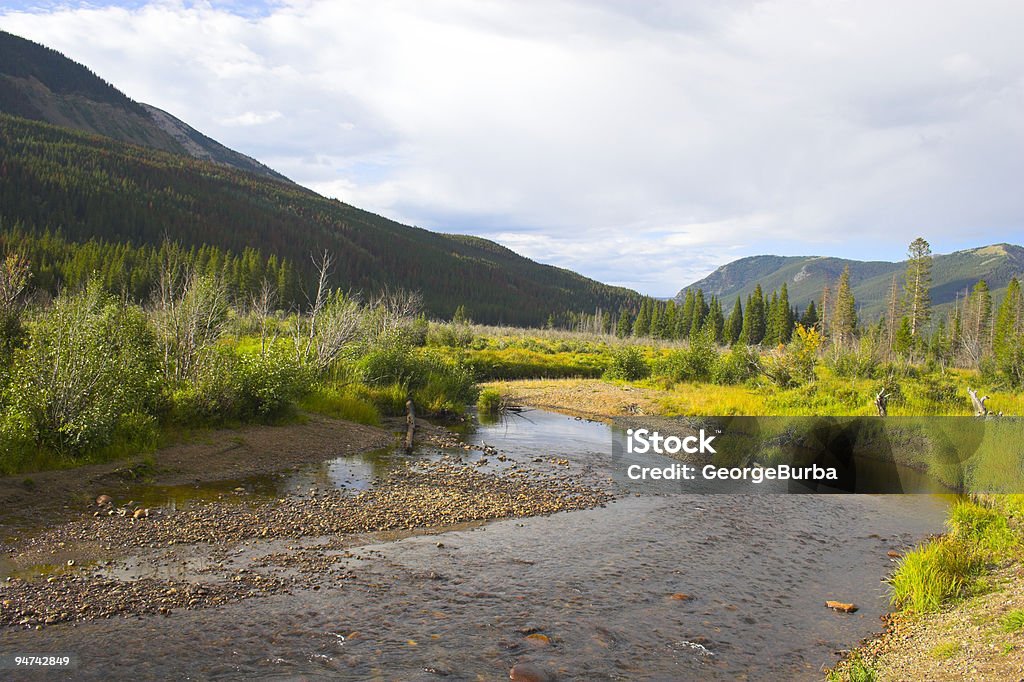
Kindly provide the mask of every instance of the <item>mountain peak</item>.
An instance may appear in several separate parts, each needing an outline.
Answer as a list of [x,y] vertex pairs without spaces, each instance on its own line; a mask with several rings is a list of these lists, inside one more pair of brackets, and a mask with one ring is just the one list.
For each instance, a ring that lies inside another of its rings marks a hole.
[[266,166],[207,137],[171,115],[155,107],[134,101],[86,67],[52,49],[12,34],[0,30],[0,112],[112,138],[116,140],[221,164],[281,180],[288,179]]
[[[849,267],[851,283],[862,319],[876,319],[884,309],[894,273],[899,279],[905,268],[904,262],[862,261],[824,256],[789,256],[760,255],[740,259],[724,265],[707,277],[681,289],[679,299],[689,290],[702,289],[705,295],[714,295],[723,300],[745,299],[759,283],[766,292],[780,288],[784,282],[787,286],[790,300],[802,308],[811,300],[819,300],[826,284],[834,286],[844,268]],[[933,265],[932,302],[937,307],[949,306],[963,290],[971,288],[979,279],[985,279],[998,299],[1011,277],[1024,275],[1024,246],[1000,243],[934,256]]]

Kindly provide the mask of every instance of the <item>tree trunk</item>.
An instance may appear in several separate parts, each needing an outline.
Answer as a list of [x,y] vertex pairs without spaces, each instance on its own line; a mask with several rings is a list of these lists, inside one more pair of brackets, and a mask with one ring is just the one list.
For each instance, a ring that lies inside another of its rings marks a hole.
[[413,449],[415,427],[416,429],[413,400],[409,399],[406,404],[407,412],[407,429],[405,441],[405,449],[407,453],[411,453]]

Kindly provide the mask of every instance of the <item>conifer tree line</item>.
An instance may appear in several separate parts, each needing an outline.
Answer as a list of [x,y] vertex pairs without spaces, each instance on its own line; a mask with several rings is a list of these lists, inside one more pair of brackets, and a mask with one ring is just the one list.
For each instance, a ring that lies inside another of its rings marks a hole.
[[0,231],[0,254],[16,254],[27,262],[32,276],[33,289],[55,295],[64,290],[74,290],[95,279],[110,293],[138,302],[146,302],[156,289],[165,263],[173,261],[201,275],[214,277],[222,284],[231,299],[244,304],[259,294],[268,285],[273,289],[278,306],[289,309],[301,307],[305,300],[302,284],[292,263],[273,254],[266,256],[251,247],[235,253],[210,245],[186,248],[178,244],[166,241],[158,246],[108,242],[100,239],[91,239],[83,243],[70,242],[60,234],[47,231],[37,236],[15,228]]
[[731,305],[699,289],[686,291],[682,302],[645,298],[636,309],[621,308],[616,315],[598,310],[593,314],[565,314],[559,321],[549,317],[549,325],[597,333],[613,333],[620,338],[647,338],[667,340],[689,340],[703,333],[720,345],[742,344],[767,348],[790,343],[797,325],[818,330],[834,354],[855,351],[869,353],[873,362],[932,362],[945,366],[979,369],[991,376],[998,376],[1013,386],[1024,386],[1024,296],[1020,279],[1013,276],[1001,301],[996,303],[984,278],[959,294],[949,314],[936,315],[931,302],[932,250],[927,240],[918,237],[909,245],[904,273],[893,277],[884,314],[876,321],[861,320],[848,266],[836,281],[825,283],[819,299],[809,301],[802,309],[791,303],[786,283],[767,296],[759,283],[744,300],[738,296]]

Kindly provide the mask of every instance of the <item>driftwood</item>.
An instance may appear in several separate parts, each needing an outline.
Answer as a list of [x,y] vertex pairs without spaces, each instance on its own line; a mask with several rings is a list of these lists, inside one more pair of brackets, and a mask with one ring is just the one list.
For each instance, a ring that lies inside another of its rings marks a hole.
[[407,429],[405,441],[405,449],[407,453],[411,453],[413,449],[415,428],[416,429],[414,407],[413,402],[410,398],[406,403],[407,413]]
[[887,417],[887,408],[889,396],[884,389],[875,396],[874,401],[879,417]]
[[990,398],[987,395],[979,398],[977,393],[978,392],[968,387],[968,393],[973,406],[975,416],[983,417],[989,415],[989,411],[985,405],[985,402]]

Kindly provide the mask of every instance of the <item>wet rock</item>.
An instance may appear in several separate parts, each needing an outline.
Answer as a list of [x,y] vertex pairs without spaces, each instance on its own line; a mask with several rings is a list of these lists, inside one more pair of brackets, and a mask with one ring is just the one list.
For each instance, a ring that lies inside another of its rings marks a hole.
[[526,636],[527,642],[533,646],[540,647],[547,647],[551,645],[551,641],[549,637],[541,633],[534,633]]
[[529,663],[518,663],[511,668],[509,675],[509,679],[513,682],[553,682],[554,676],[543,668]]
[[670,596],[670,600],[677,601],[688,601],[694,598],[685,593],[675,593]]
[[827,608],[829,608],[838,612],[849,613],[854,613],[859,609],[855,604],[829,600],[825,604]]
[[113,505],[113,501],[110,495],[102,494],[97,497],[96,501],[96,505],[103,507]]

